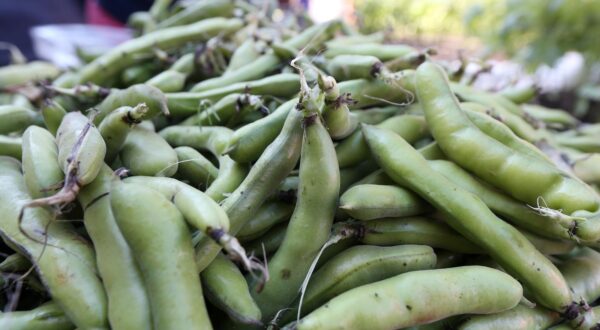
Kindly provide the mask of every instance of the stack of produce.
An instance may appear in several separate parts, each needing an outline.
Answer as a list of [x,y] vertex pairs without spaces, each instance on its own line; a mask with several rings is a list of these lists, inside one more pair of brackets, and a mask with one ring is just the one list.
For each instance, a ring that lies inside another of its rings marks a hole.
[[236,1],[201,0],[185,6],[158,0],[149,12],[131,16],[141,35],[104,54],[80,54],[90,61],[73,72],[63,72],[43,61],[0,67],[0,232],[5,259],[0,265],[4,287],[0,329],[403,329],[599,329],[600,311],[594,304],[600,296],[600,199],[600,125],[580,123],[566,112],[524,104],[530,90],[509,90],[493,95],[456,82],[460,75],[447,72],[425,52],[405,45],[383,44],[382,34],[360,35],[338,20],[301,28],[292,16],[276,24],[268,19],[273,9]]

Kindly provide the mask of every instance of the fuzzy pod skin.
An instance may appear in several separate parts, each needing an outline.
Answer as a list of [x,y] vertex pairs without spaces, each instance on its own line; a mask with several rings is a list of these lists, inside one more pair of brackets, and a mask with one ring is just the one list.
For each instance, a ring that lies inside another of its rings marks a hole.
[[193,24],[156,31],[135,39],[125,42],[105,53],[80,69],[79,74],[79,84],[89,82],[100,84],[104,83],[120,71],[136,62],[136,55],[150,52],[154,48],[164,49],[175,48],[188,42],[199,41],[205,41],[218,34],[225,34],[233,32],[241,28],[243,24],[241,20],[235,19],[229,19],[217,17],[201,21]]
[[34,81],[46,79],[51,79],[57,77],[60,73],[60,69],[55,66],[55,65],[48,62],[38,61],[33,61],[25,64],[16,64],[5,66],[0,69],[0,88],[5,88],[25,84]]
[[250,103],[260,103],[260,98],[246,94],[234,93],[224,97],[208,108],[198,113],[187,118],[187,119],[180,123],[180,125],[205,126],[211,126],[224,125],[230,121],[235,120],[235,117],[239,117],[246,106],[250,105]]
[[560,315],[557,313],[539,306],[534,308],[522,305],[517,305],[515,308],[495,314],[470,316],[468,320],[460,325],[457,329],[462,330],[503,330],[508,329],[517,330],[546,329],[560,320]]
[[283,222],[289,219],[294,209],[293,204],[285,203],[284,202],[270,201],[263,204],[251,220],[247,222],[237,234],[236,237],[243,242],[254,240],[259,238],[271,228],[278,223]]
[[[432,248],[428,246],[412,245],[403,245],[388,247],[362,245],[349,248],[335,256],[321,267],[312,275],[303,300],[302,311],[304,316],[333,298],[347,291],[360,286],[379,281],[407,272],[434,268],[436,261],[436,256]],[[298,304],[293,304],[294,308]]]
[[22,165],[25,181],[29,194],[34,198],[46,197],[53,194],[55,191],[60,189],[59,185],[64,179],[64,174],[58,160],[58,148],[51,133],[44,129],[36,126],[31,126],[23,133],[22,158]]
[[[339,171],[333,143],[327,131],[316,115],[315,115],[304,120],[305,125],[299,176],[298,199],[287,229],[285,238],[280,247],[269,263],[270,278],[260,292],[252,292],[263,313],[263,318],[270,319],[279,309],[283,308],[293,301],[313,260],[329,236],[338,198],[340,182]],[[304,238],[308,235],[312,238],[308,241]]]
[[188,181],[193,187],[207,187],[217,178],[219,171],[209,160],[196,150],[190,147],[182,146],[182,147],[173,148],[177,154],[178,160],[179,162],[176,177]]
[[408,190],[400,187],[389,185],[383,185],[365,184],[354,186],[344,192],[340,198],[340,203],[339,208],[355,219],[362,220],[368,220],[391,217],[403,217],[417,215],[425,213],[431,210],[431,207],[417,195]]
[[234,93],[241,93],[245,92],[255,95],[267,95],[276,97],[287,98],[291,97],[297,93],[300,87],[300,80],[298,74],[286,73],[281,73],[257,80],[240,82],[200,92],[192,92],[166,93],[168,107],[172,116],[179,117],[189,116],[197,113],[199,102],[204,100],[215,102],[228,95]]
[[[106,146],[98,129],[91,123],[89,119],[79,112],[69,112],[63,119],[56,133],[56,143],[58,147],[58,161],[65,175],[72,175],[68,173],[72,166],[76,166],[76,179],[79,186],[84,186],[94,180],[103,164],[106,151]],[[82,139],[81,135],[87,128],[87,132]],[[76,154],[72,154],[74,150],[78,150]]]
[[135,107],[124,106],[117,109],[107,115],[98,126],[100,133],[105,142],[107,149],[105,159],[106,163],[111,163],[116,158],[124,143],[131,128],[135,125],[141,122],[141,120],[149,108],[144,103],[136,105]]
[[514,197],[535,206],[539,197],[543,198],[549,208],[562,211],[568,215],[579,210],[596,211],[600,206],[599,199],[588,186],[577,180],[564,175],[554,166],[522,153],[517,152],[485,134],[470,122],[460,107],[449,86],[446,75],[440,67],[431,63],[424,63],[418,69],[416,75],[417,92],[419,100],[422,104],[432,134],[446,155],[455,162],[486,181],[507,192]]
[[[429,135],[426,122],[423,116],[406,114],[388,118],[376,126],[378,127],[388,129],[401,136],[408,142],[413,143]],[[370,152],[361,130],[358,130],[346,139],[340,142],[336,147],[336,152],[341,169],[342,168],[356,165],[370,157]]]
[[133,175],[154,176],[164,176],[168,177],[172,176],[177,172],[178,166],[178,159],[175,150],[157,133],[138,127],[133,127],[130,131],[119,153],[120,159],[122,163]]
[[282,104],[271,114],[266,117],[249,124],[243,126],[235,131],[229,143],[230,146],[227,152],[230,157],[240,163],[248,163],[257,160],[265,149],[277,136],[281,130],[290,111],[292,111],[298,102],[297,97]]
[[318,329],[397,329],[432,322],[455,315],[464,314],[486,314],[504,311],[517,305],[522,296],[522,287],[515,279],[500,271],[482,266],[466,266],[439,270],[423,270],[410,272],[350,290],[334,298],[302,319],[295,325],[297,330]]
[[482,253],[481,249],[476,245],[467,240],[444,223],[429,218],[421,217],[408,217],[404,218],[390,218],[360,222],[356,224],[360,229],[359,241],[365,244],[383,246],[390,246],[402,244],[417,244],[428,245],[437,248],[441,248],[450,251],[459,253],[474,254]]
[[225,127],[217,126],[200,127],[194,126],[184,126],[174,125],[161,130],[159,133],[162,138],[172,146],[176,147],[183,146],[187,146],[196,149],[208,151],[217,157],[222,155],[227,148],[231,137],[234,132],[230,129]]
[[[550,238],[570,240],[581,239],[578,227],[578,223],[574,220],[570,220],[570,225],[564,226],[553,219],[540,214],[523,203],[512,198],[475,178],[469,173],[454,163],[446,160],[437,160],[428,162],[431,168],[462,188],[476,195],[493,211],[512,223],[537,234]],[[569,230],[570,226],[574,230]]]
[[132,251],[118,226],[111,208],[110,193],[113,181],[118,179],[107,165],[103,165],[96,179],[82,189],[78,195],[78,200],[84,210],[83,220],[85,228],[93,243],[96,253],[96,264],[106,292],[108,301],[108,319],[111,327],[115,329],[149,329],[152,325],[148,295],[144,286],[142,275],[135,259]]
[[223,155],[218,158],[219,164],[218,174],[216,178],[212,183],[205,191],[206,195],[207,195],[217,202],[222,201],[240,185],[248,174],[248,167],[238,163],[233,160],[227,155]]
[[204,293],[209,301],[214,305],[225,312],[235,321],[243,324],[258,325],[262,325],[261,318],[261,311],[252,298],[249,292],[249,288],[243,275],[235,264],[222,254],[219,254],[204,271],[200,274],[202,282],[204,285]]
[[[229,217],[231,227],[230,231],[234,236],[244,226],[269,196],[289,174],[296,165],[300,156],[303,132],[302,123],[302,115],[298,110],[289,113],[283,128],[278,136],[266,149],[254,165],[244,180],[221,204]],[[196,262],[200,271],[207,266],[221,248],[210,240],[205,239],[196,246]]]
[[[41,208],[26,209],[20,227],[18,220],[19,212],[30,200],[20,168],[20,163],[11,158],[0,156],[0,211],[3,215],[4,221],[0,222],[0,233],[4,239],[28,257],[35,266],[40,278],[55,301],[75,325],[82,328],[107,328],[107,302],[102,284],[96,274],[94,251],[87,241],[77,235],[71,226],[65,223],[55,223],[51,226],[47,226],[52,219],[49,212]],[[65,279],[65,273],[70,275]],[[44,248],[45,239],[47,243]]]
[[193,260],[193,250],[191,235],[181,214],[173,204],[160,193],[139,184],[114,182],[111,192],[111,205],[118,226],[131,249],[142,274],[150,303],[153,326],[158,329],[212,329],[203,299],[201,286]]
[[105,99],[95,107],[97,112],[94,118],[94,123],[98,125],[102,122],[107,115],[113,111],[121,107],[126,106],[134,107],[141,103],[147,104],[148,109],[142,119],[150,119],[159,114],[159,113],[168,114],[169,112],[167,107],[165,94],[162,93],[158,88],[144,84],[137,84],[124,89],[113,89]]
[[8,133],[20,131],[37,122],[37,113],[27,108],[21,106],[11,105],[0,105],[0,134],[8,134]]
[[67,113],[67,112],[59,103],[52,99],[44,99],[40,108],[43,118],[44,123],[47,129],[54,135],[55,135],[61,122],[63,118]]
[[0,156],[8,156],[20,160],[22,155],[22,137],[12,137],[0,135]]
[[74,329],[75,327],[59,306],[55,303],[51,301],[43,304],[31,310],[26,311],[0,312],[0,328],[4,329],[19,330],[59,330]]
[[364,125],[363,130],[370,148],[378,163],[393,180],[403,184],[418,194],[439,210],[448,215],[446,222],[470,241],[476,244],[489,253],[496,262],[522,282],[536,302],[553,310],[564,313],[571,319],[577,317],[578,311],[574,310],[573,299],[564,279],[556,267],[531,244],[518,230],[495,216],[485,204],[475,195],[463,189],[432,169],[424,158],[405,141],[400,137],[389,131]]

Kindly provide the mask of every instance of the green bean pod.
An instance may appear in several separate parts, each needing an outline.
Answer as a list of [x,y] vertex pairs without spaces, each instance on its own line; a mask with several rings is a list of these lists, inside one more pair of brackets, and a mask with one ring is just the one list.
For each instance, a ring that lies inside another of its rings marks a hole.
[[405,218],[391,218],[360,222],[351,225],[360,227],[359,241],[365,244],[383,246],[390,246],[404,244],[421,244],[443,249],[454,252],[472,254],[478,254],[482,252],[480,248],[463,237],[445,224],[429,218],[421,217],[407,217]]
[[363,185],[356,185],[345,191],[340,198],[339,208],[355,219],[362,220],[368,220],[391,217],[403,217],[417,215],[429,212],[431,208],[428,204],[417,195],[410,191],[400,187],[389,185],[361,184]]
[[600,154],[596,153],[592,154],[589,154],[579,159],[575,160],[572,165],[574,174],[583,181],[589,183],[600,183]]
[[229,62],[224,74],[228,74],[229,72],[233,72],[238,69],[253,62],[258,58],[259,58],[264,51],[265,46],[260,44],[258,41],[252,38],[248,38],[242,43],[238,46],[232,55]]
[[94,123],[99,125],[107,115],[113,111],[121,107],[126,106],[134,107],[143,102],[148,108],[143,118],[148,119],[153,117],[160,113],[167,114],[169,113],[166,102],[165,96],[158,88],[145,84],[137,84],[121,90],[111,90],[110,94],[99,104],[96,107],[97,112],[94,118]]
[[471,316],[467,321],[461,324],[457,329],[464,330],[500,330],[511,329],[518,330],[541,329],[545,329],[554,324],[560,319],[560,315],[553,311],[540,307],[534,308],[522,305],[519,305],[506,311],[495,314]]
[[281,73],[257,80],[234,83],[221,87],[199,92],[192,92],[170,93],[166,94],[167,98],[167,104],[171,115],[181,117],[189,116],[196,114],[199,108],[200,101],[210,101],[215,102],[228,95],[234,93],[249,93],[255,95],[267,95],[285,98],[295,95],[299,89],[299,75],[290,73]]
[[[73,231],[72,227],[65,223],[55,223],[51,226],[47,226],[52,219],[50,213],[41,208],[30,209],[23,214],[22,221],[18,222],[19,212],[30,200],[20,168],[20,163],[9,157],[0,157],[0,211],[3,215],[4,221],[0,222],[0,233],[4,239],[24,253],[35,266],[40,278],[56,303],[60,306],[71,321],[76,325],[83,328],[107,328],[106,297],[101,282],[97,276],[94,258],[94,252],[90,245]],[[67,279],[64,274],[69,274]]]
[[555,127],[558,126],[562,128],[574,127],[579,124],[579,120],[567,112],[559,109],[550,109],[539,105],[529,104],[520,105],[522,106],[524,112],[530,116],[545,123],[546,125]]
[[131,128],[135,125],[141,122],[141,120],[149,108],[143,103],[141,103],[132,108],[128,106],[120,107],[107,115],[98,126],[100,133],[106,144],[106,149],[105,161],[110,164],[116,157],[123,146]]
[[54,135],[55,135],[61,122],[63,118],[68,112],[57,102],[53,99],[47,99],[49,98],[43,100],[40,108],[46,128]]
[[398,115],[403,112],[404,108],[402,107],[392,105],[392,106],[379,107],[367,108],[369,109],[355,110],[350,112],[356,117],[359,122],[366,124],[370,124],[375,125],[380,123],[387,119],[392,117]]
[[293,211],[294,207],[293,205],[282,202],[272,201],[264,203],[251,220],[247,222],[237,234],[236,236],[240,241],[244,242],[256,239],[258,238],[266,232],[272,227],[277,224],[288,220]]
[[[413,143],[420,139],[429,135],[426,122],[424,116],[412,115],[398,115],[385,120],[376,126],[378,127],[388,129],[393,131],[401,136],[409,143]],[[343,168],[355,165],[369,158],[370,154],[369,148],[365,140],[361,131],[359,129],[350,136],[339,143],[336,147],[336,153],[340,168]]]
[[25,64],[14,64],[6,66],[0,68],[0,88],[6,88],[26,84],[35,81],[46,79],[52,79],[60,75],[60,69],[55,66],[55,65],[48,62],[38,61],[33,61]]
[[153,86],[166,93],[170,93],[182,91],[184,89],[187,78],[186,74],[173,70],[166,70],[156,75],[144,82],[148,85]]
[[222,155],[227,148],[231,137],[234,132],[230,129],[225,127],[217,126],[198,127],[196,126],[182,126],[176,125],[167,127],[159,132],[160,136],[172,146],[176,147],[181,146],[188,146],[197,149],[211,152],[213,155],[218,156]]
[[[563,217],[563,224],[548,216],[544,216],[532,208],[510,197],[478,180],[455,163],[443,160],[429,161],[431,168],[462,188],[476,195],[493,211],[518,226],[549,238],[560,239],[575,240],[582,239],[578,230],[579,222],[576,218]],[[589,238],[588,234],[582,237]]]
[[0,156],[8,156],[17,159],[21,160],[22,150],[22,137],[12,137],[0,135]]
[[216,0],[209,0],[205,1],[200,1],[192,4],[181,11],[161,21],[157,25],[157,29],[164,29],[169,27],[185,25],[214,17],[227,17],[232,15],[235,8],[235,2],[231,0],[222,1]]
[[31,126],[23,133],[22,158],[22,164],[25,181],[29,194],[34,198],[46,197],[52,194],[60,188],[60,184],[64,179],[64,175],[58,161],[58,148],[51,133],[44,129],[36,126]]
[[389,131],[364,125],[363,131],[368,144],[378,163],[395,182],[402,183],[438,209],[448,215],[447,223],[469,240],[479,246],[513,276],[521,281],[536,301],[546,307],[565,314],[568,319],[575,319],[579,313],[563,277],[553,264],[544,256],[515,228],[496,217],[484,203],[475,195],[463,189],[433,170],[422,156],[400,137]]
[[240,163],[248,163],[257,160],[266,148],[277,136],[281,130],[290,111],[292,111],[298,103],[298,99],[296,98],[282,104],[271,114],[266,117],[244,126],[236,130],[231,138],[227,152],[230,157]]
[[600,297],[600,280],[597,275],[600,270],[600,253],[597,252],[590,248],[583,248],[563,262],[558,264],[559,269],[563,275],[568,284],[570,289],[576,300],[583,300],[587,302],[592,302]]
[[[260,292],[252,292],[263,313],[263,318],[269,318],[276,313],[278,309],[286,306],[293,301],[314,258],[328,238],[330,232],[339,192],[339,170],[335,154],[335,149],[327,131],[315,114],[306,118],[304,122],[305,129],[300,166],[300,184],[298,190],[298,199],[287,230],[285,238],[280,247],[269,263],[270,278]],[[305,240],[305,235],[310,235],[310,241]]]
[[261,108],[263,106],[260,97],[247,94],[234,93],[226,96],[213,105],[181,122],[180,125],[189,125],[210,126],[225,125],[230,126],[229,122],[235,122],[238,117],[242,115],[245,110]]
[[339,140],[343,139],[354,132],[358,126],[358,119],[353,116],[348,107],[353,101],[349,94],[340,95],[338,86],[334,78],[330,76],[325,76],[319,75],[318,83],[325,96],[325,106],[322,111],[324,122],[331,136],[335,140]]
[[36,123],[37,113],[27,108],[21,106],[9,105],[0,105],[0,134],[7,134],[13,132],[21,131],[33,124]]
[[182,215],[168,199],[156,191],[138,184],[114,182],[111,192],[111,204],[116,221],[134,256],[140,269],[149,298],[153,325],[157,329],[212,329],[203,299],[201,286],[193,260],[193,248],[190,234]]
[[216,178],[204,193],[217,202],[219,202],[226,198],[227,195],[231,193],[241,184],[248,173],[247,167],[240,164],[231,159],[228,155],[219,156],[219,165],[218,174]]
[[561,210],[568,215],[578,210],[597,211],[600,205],[599,199],[586,185],[579,181],[564,175],[554,166],[533,157],[515,151],[483,133],[468,120],[451,91],[444,72],[436,64],[424,63],[418,68],[416,76],[417,94],[425,112],[428,124],[433,135],[446,155],[460,165],[473,172],[486,181],[500,188],[518,199],[534,205],[542,198],[550,209]]
[[123,70],[120,76],[120,80],[124,86],[128,86],[136,84],[140,84],[145,82],[155,75],[159,69],[159,66],[153,61],[149,62],[146,62],[129,67]]
[[262,325],[261,318],[261,311],[250,295],[248,286],[244,277],[236,265],[222,254],[219,254],[200,275],[204,286],[204,293],[209,301],[220,309],[224,311],[235,321],[244,324],[256,325],[258,326]]
[[339,55],[334,57],[327,62],[327,72],[331,75],[338,81],[343,81],[357,79],[374,79],[383,66],[383,64],[377,57],[369,55],[345,55]]
[[501,312],[517,305],[522,296],[522,287],[516,280],[501,271],[481,266],[466,266],[457,268],[413,271],[350,290],[334,298],[299,321],[296,325],[297,330],[318,329],[397,329],[432,322],[458,314],[485,314]]
[[213,164],[200,153],[194,149],[189,147],[184,146],[180,147],[174,148],[178,158],[178,169],[176,175],[178,178],[186,180],[194,187],[208,187],[217,178],[219,171]]
[[555,138],[556,142],[560,145],[566,147],[589,153],[600,153],[600,143],[597,136],[581,136],[567,137],[556,135]]
[[386,61],[398,58],[416,51],[414,48],[406,45],[388,45],[372,43],[356,43],[358,44],[342,45],[334,45],[328,48],[324,53],[325,57],[332,58],[342,55],[351,55],[372,56],[376,57],[381,61]]
[[106,292],[108,301],[108,319],[111,327],[115,329],[146,329],[151,328],[150,304],[141,274],[132,251],[118,226],[111,208],[110,193],[113,180],[118,180],[109,167],[104,164],[96,179],[82,189],[78,196],[78,200],[84,209],[84,226],[92,241],[96,252],[96,264]]
[[175,174],[178,168],[178,159],[175,151],[160,135],[155,132],[138,127],[134,127],[130,131],[119,153],[120,159],[122,163],[133,175],[157,176],[165,176],[169,177]]
[[388,247],[362,245],[349,248],[335,256],[321,267],[311,278],[306,290],[302,306],[302,315],[306,315],[333,298],[351,289],[382,280],[407,272],[434,268],[436,261],[436,255],[431,247],[416,245],[403,245]]
[[164,49],[175,48],[188,42],[201,41],[205,41],[214,36],[220,34],[225,34],[233,32],[241,28],[243,24],[241,20],[220,18],[216,17],[180,27],[174,27],[149,33],[143,36],[123,43],[100,56],[90,63],[81,68],[79,75],[79,83],[92,82],[92,83],[101,84],[105,82],[121,70],[135,63],[137,54],[149,53],[154,48]]
[[[230,219],[231,228],[230,232],[235,235],[253,215],[267,198],[270,193],[277,188],[280,183],[297,164],[302,144],[302,114],[296,110],[289,113],[284,126],[276,139],[266,149],[254,165],[242,183],[224,201],[222,205]],[[219,249],[214,243],[205,240],[196,247],[196,263],[201,271],[214,257]]]
[[59,306],[53,302],[48,302],[30,310],[26,311],[0,312],[0,328],[4,329],[19,330],[57,330],[74,329],[75,327]]

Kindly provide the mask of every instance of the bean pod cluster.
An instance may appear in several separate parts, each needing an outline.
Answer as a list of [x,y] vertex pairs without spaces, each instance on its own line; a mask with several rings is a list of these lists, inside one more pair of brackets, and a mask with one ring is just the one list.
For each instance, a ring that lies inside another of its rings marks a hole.
[[384,34],[361,35],[341,20],[315,24],[289,14],[276,23],[269,19],[278,8],[233,0],[200,0],[193,3],[156,0],[149,11],[136,13],[129,19],[138,36],[102,54],[79,53],[84,65],[67,71],[45,62],[16,63],[0,69],[0,274],[0,329],[525,329],[600,329],[600,212],[600,125],[582,123],[565,111],[525,103],[535,94],[533,89],[511,87],[495,93],[478,90],[434,59],[434,52],[405,45],[384,43]]

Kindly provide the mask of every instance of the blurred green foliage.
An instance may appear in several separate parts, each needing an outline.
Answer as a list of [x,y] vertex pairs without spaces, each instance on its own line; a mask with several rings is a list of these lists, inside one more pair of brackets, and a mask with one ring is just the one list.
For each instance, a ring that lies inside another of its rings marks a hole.
[[532,68],[541,63],[552,63],[566,51],[575,50],[582,52],[589,62],[600,61],[600,0],[417,0],[355,0],[355,7],[365,32],[371,32],[393,27],[395,36],[410,37],[425,35],[459,35],[480,37],[491,51],[500,51],[521,61]]

